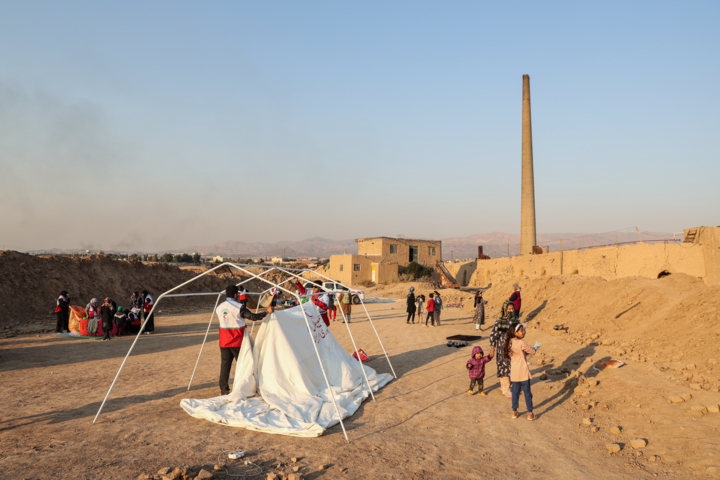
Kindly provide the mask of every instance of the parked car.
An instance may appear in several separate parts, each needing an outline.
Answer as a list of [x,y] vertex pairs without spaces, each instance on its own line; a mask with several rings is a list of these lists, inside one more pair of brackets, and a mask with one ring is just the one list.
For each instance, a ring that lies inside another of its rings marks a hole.
[[[352,303],[356,305],[360,304],[361,300],[365,301],[365,296],[364,291],[360,290],[352,289],[348,289],[352,296]],[[327,291],[335,291],[337,292],[343,290],[344,286],[340,282],[336,282],[326,281],[328,282],[323,282],[322,287]],[[304,285],[307,290],[311,289],[316,285],[312,282],[308,282]]]

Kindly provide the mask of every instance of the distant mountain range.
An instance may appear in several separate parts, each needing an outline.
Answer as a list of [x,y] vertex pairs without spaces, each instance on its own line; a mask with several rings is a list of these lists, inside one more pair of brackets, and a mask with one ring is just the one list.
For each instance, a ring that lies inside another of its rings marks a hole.
[[[229,241],[207,246],[196,246],[170,251],[174,253],[185,253],[198,252],[206,256],[225,256],[235,258],[248,258],[282,256],[293,258],[302,257],[311,257],[326,258],[338,254],[357,254],[358,246],[354,239],[346,240],[331,240],[319,237],[314,237],[298,241],[284,241],[273,243],[249,243],[234,241]],[[513,255],[518,255],[521,236],[499,232],[443,239],[442,252],[443,260],[477,258],[478,246],[483,246],[483,253],[493,258],[508,256],[508,251]],[[549,247],[550,251],[560,250],[560,240],[565,250],[592,246],[637,241],[639,237],[635,231],[622,231],[597,234],[574,233],[538,234],[537,244],[542,247]],[[642,231],[641,234],[644,241],[673,239],[673,233],[653,232]],[[32,251],[27,253],[78,253],[84,251],[79,249],[74,250],[52,249],[53,250]],[[127,253],[106,251],[104,253]]]
[[355,240],[331,240],[319,237],[315,237],[297,241],[284,241],[273,243],[249,243],[233,241],[228,241],[208,246],[194,246],[184,250],[198,252],[204,255],[216,255],[246,258],[282,256],[291,258],[306,257],[328,258],[332,255],[347,253],[357,253],[358,246]]

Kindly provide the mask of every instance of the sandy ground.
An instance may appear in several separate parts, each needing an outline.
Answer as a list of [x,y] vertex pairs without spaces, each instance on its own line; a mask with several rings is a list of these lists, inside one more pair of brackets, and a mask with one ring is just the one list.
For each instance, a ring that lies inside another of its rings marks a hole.
[[[670,405],[666,396],[688,393],[651,364],[630,362],[622,368],[600,373],[588,369],[592,363],[610,357],[611,347],[571,344],[545,331],[530,328],[526,341],[543,343],[542,353],[531,360],[536,421],[510,420],[510,400],[500,395],[493,362],[487,367],[486,397],[466,395],[469,380],[463,365],[472,348],[447,348],[445,336],[476,333],[468,313],[460,309],[446,308],[441,328],[405,324],[404,305],[398,302],[368,305],[398,378],[376,394],[377,402],[368,401],[345,423],[351,443],[346,443],[339,425],[314,439],[279,436],[224,427],[188,416],[178,405],[182,398],[205,398],[218,395],[219,357],[216,328],[212,332],[191,391],[185,391],[209,317],[205,312],[156,318],[156,334],[141,337],[96,425],[91,422],[132,340],[116,338],[109,342],[52,338],[46,334],[0,339],[0,470],[2,478],[51,479],[133,479],[144,473],[155,474],[161,467],[189,466],[192,472],[213,466],[222,450],[242,449],[266,471],[289,474],[296,465],[307,479],[362,478],[554,478],[717,478],[720,474],[718,453],[720,413],[691,413],[692,406],[717,404],[717,392],[695,391],[691,401]],[[368,322],[356,308],[352,328],[359,346],[371,356],[370,365],[380,372],[391,372]],[[330,329],[348,350],[352,347],[344,325],[335,322]],[[646,438],[648,445],[638,450],[630,446],[631,439]],[[569,373],[540,379],[541,372],[562,369]],[[619,442],[622,452],[610,455],[604,445]],[[582,418],[589,418],[600,430],[593,434]],[[489,351],[486,331],[478,344]],[[584,378],[600,382],[590,388]],[[621,426],[619,435],[610,432],[613,426]],[[214,478],[232,478],[221,472]],[[234,465],[230,473],[243,471]],[[526,411],[521,397],[520,412]],[[292,465],[291,456],[301,459]]]

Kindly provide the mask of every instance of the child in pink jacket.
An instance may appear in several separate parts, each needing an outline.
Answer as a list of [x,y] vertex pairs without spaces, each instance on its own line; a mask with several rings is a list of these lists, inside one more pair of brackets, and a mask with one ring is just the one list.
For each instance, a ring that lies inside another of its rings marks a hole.
[[485,374],[485,364],[491,361],[493,357],[491,355],[483,356],[484,352],[480,346],[474,346],[471,359],[467,362],[466,367],[469,371],[470,387],[467,393],[469,395],[473,395],[474,386],[478,385],[479,394],[482,396],[487,396],[483,389],[484,378]]

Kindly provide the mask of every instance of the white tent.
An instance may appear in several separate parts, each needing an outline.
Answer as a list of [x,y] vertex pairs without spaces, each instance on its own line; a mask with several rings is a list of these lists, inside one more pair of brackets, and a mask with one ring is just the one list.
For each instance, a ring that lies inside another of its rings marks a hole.
[[[371,389],[376,391],[392,380],[391,374],[378,374],[371,368],[363,365],[345,351],[322,320],[314,304],[306,303],[291,309],[276,312],[262,323],[253,346],[252,336],[246,336],[242,346],[231,394],[203,400],[185,399],[179,402],[183,409],[192,416],[225,425],[272,433],[306,437],[318,436],[340,420],[331,400],[334,395],[341,419],[351,416],[371,393],[365,386],[365,375]],[[311,343],[305,318],[309,320],[311,337],[317,351],[317,357]],[[327,376],[328,383],[324,382],[323,371]]]
[[[226,266],[240,271],[251,277],[237,285],[256,279],[272,286],[267,291],[247,293],[261,296],[273,288],[295,297],[300,306],[284,312],[278,311],[265,319],[258,335],[258,348],[254,350],[251,335],[245,336],[237,366],[233,392],[229,395],[207,400],[184,400],[180,405],[193,416],[257,430],[303,436],[316,436],[339,420],[346,440],[349,440],[341,419],[353,414],[368,394],[375,400],[372,392],[391,381],[390,375],[377,375],[374,370],[359,363],[345,352],[319,317],[317,310],[312,303],[302,304],[303,297],[281,286],[305,271],[332,280],[316,271],[259,266],[267,270],[257,276],[244,268],[257,266],[225,262],[159,295],[150,313],[154,312],[161,300],[168,297],[202,295],[217,295],[216,308],[223,292],[171,294],[176,290],[215,270]],[[143,324],[120,367],[93,421],[97,420],[128,358],[144,329],[147,319]],[[278,285],[263,276],[275,270],[291,276]],[[367,316],[393,373],[397,377],[367,309],[361,300]],[[189,391],[213,320],[214,309],[188,387]],[[343,319],[357,355],[358,350],[344,313]],[[271,346],[270,337],[287,348],[283,351]],[[328,417],[328,397],[333,405],[336,417]],[[270,351],[277,361],[283,355],[284,362],[267,360]],[[301,331],[308,332],[307,340],[303,343]],[[313,352],[317,358],[308,360],[307,352]],[[272,375],[276,377],[275,384],[269,381]],[[310,319],[323,326],[311,325]],[[342,408],[335,399],[339,394]],[[222,414],[226,417],[224,421],[219,420]],[[297,363],[292,369],[288,364]],[[323,382],[319,381],[321,373]]]

